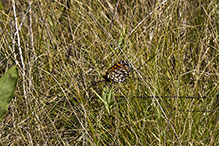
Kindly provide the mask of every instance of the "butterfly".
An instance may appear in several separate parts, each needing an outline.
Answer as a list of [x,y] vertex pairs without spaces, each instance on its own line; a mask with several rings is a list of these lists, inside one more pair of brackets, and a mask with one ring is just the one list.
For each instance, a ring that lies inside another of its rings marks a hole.
[[115,82],[122,83],[125,81],[128,76],[130,71],[131,71],[132,68],[130,64],[125,60],[123,61],[118,62],[108,69],[108,70],[104,76],[103,74],[103,78],[107,81],[109,82],[111,80]]

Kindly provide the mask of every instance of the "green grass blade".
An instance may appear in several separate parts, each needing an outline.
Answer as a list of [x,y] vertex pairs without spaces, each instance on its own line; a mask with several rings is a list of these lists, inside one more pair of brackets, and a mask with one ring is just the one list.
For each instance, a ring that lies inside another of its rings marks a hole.
[[18,70],[16,66],[14,66],[8,70],[0,79],[0,122],[1,122],[3,117],[7,110],[10,102],[14,94],[14,93],[16,86],[17,81],[19,76],[18,75]]

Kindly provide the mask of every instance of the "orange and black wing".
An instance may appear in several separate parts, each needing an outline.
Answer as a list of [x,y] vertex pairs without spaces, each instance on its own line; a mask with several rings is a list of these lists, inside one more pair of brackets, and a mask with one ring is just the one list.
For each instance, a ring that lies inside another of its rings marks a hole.
[[125,61],[121,61],[115,64],[110,68],[108,70],[104,76],[103,76],[105,80],[109,82],[111,80],[119,83],[123,83],[126,79],[128,77],[129,73],[131,70],[131,66],[132,65],[128,64],[128,62],[124,60]]

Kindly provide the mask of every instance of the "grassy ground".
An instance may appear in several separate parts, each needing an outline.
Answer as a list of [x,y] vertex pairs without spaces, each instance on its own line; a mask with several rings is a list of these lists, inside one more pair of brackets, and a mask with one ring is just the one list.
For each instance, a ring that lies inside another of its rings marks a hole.
[[[66,1],[58,1],[36,0],[30,2],[22,0],[1,0],[0,32],[0,65],[2,74],[13,65],[18,64],[20,77],[15,95],[7,114],[0,125],[0,145],[7,145],[129,145],[219,145],[219,101],[218,97],[219,61],[219,37],[219,6],[217,0],[200,0],[188,1],[184,0],[152,1],[127,1],[123,0],[77,1],[70,0]],[[89,87],[94,82],[103,80],[102,76],[108,68],[117,62],[128,59],[138,71],[133,69],[126,81],[120,84],[118,83],[100,82]],[[180,98],[181,97],[207,97],[209,98]],[[153,95],[157,97],[157,101],[153,98],[145,98]],[[164,98],[164,96],[176,96],[173,98]]]

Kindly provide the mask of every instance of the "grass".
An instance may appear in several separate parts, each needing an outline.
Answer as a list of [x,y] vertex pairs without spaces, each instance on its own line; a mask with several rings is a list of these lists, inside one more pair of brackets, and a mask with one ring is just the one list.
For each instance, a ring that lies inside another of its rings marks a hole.
[[[218,49],[219,45],[219,17],[218,4],[216,0],[175,1],[171,0],[162,2],[156,1],[84,1],[35,1],[31,2],[21,0],[1,1],[0,6],[1,11],[0,24],[0,44],[1,75],[14,64],[18,65],[20,77],[18,82],[15,96],[6,115],[0,126],[0,145],[115,145],[219,145],[219,125],[218,121],[219,113],[218,101],[219,55]],[[116,83],[101,82],[89,87],[96,81],[103,80],[102,76],[108,68],[118,61],[126,60],[128,58],[139,73],[133,70],[125,82],[120,84]],[[152,92],[157,98],[158,102],[153,98],[145,98],[152,95]],[[209,97],[207,98],[180,98],[185,97]],[[173,98],[164,98],[164,96],[176,96]]]

